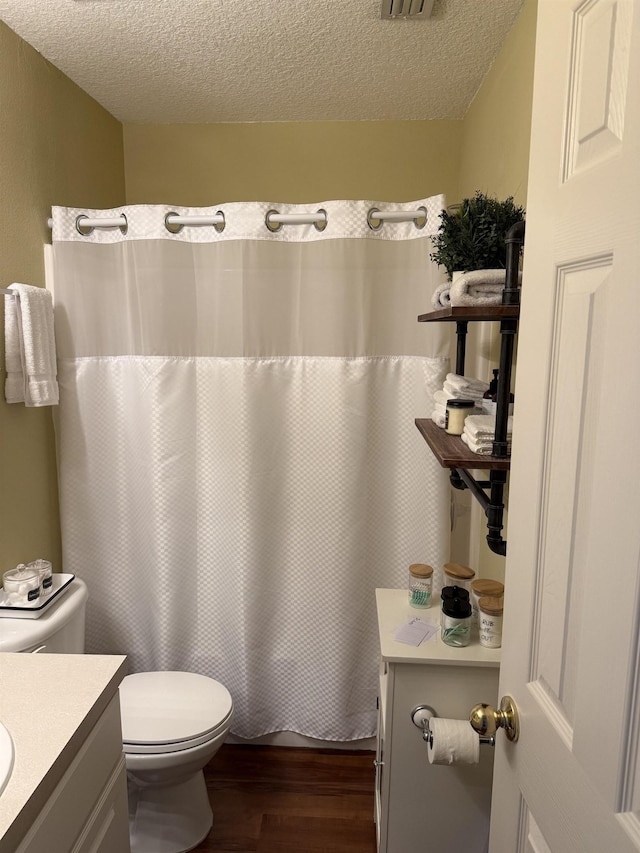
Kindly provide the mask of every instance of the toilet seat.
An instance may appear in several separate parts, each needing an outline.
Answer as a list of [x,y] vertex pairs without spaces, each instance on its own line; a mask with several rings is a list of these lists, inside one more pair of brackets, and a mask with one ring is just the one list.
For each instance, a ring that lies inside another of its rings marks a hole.
[[177,752],[201,745],[227,731],[233,711],[233,705],[230,693],[223,685],[213,679],[198,674],[171,671],[136,673],[125,677],[120,687],[122,729],[124,752],[130,754],[144,754]]
[[156,741],[151,743],[143,744],[127,741],[123,739],[123,749],[126,754],[130,755],[139,754],[162,754],[181,751],[195,747],[206,743],[216,738],[221,734],[226,734],[232,717],[232,712],[230,712],[227,718],[217,727],[195,738],[168,742],[162,742]]

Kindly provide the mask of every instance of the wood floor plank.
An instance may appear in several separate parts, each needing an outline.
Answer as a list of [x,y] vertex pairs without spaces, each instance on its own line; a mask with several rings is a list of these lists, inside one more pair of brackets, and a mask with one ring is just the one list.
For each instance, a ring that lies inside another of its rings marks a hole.
[[329,750],[225,744],[205,769],[205,778],[214,815],[213,826],[209,836],[192,853],[287,853],[294,850],[298,853],[344,853],[375,853],[373,751]]
[[334,853],[371,853],[375,848],[375,830],[371,821],[353,821],[337,818],[319,819],[266,814],[263,819],[257,853]]
[[291,788],[298,790],[300,786],[312,785],[315,791],[331,792],[332,787],[337,787],[341,793],[348,791],[371,792],[373,784],[373,753],[369,751],[345,750],[324,750],[288,747],[273,747],[237,745],[225,745],[211,762],[212,774],[218,782],[225,779],[251,778],[254,785],[273,790],[274,786],[281,790]]
[[270,813],[294,816],[308,815],[316,817],[338,817],[350,819],[369,819],[372,814],[372,797],[367,795],[357,795],[343,796],[338,793],[329,795],[316,795],[311,792],[251,792],[237,786],[229,786],[224,788],[215,788],[215,795],[211,791],[211,802],[218,814],[242,809],[246,815],[257,813]]

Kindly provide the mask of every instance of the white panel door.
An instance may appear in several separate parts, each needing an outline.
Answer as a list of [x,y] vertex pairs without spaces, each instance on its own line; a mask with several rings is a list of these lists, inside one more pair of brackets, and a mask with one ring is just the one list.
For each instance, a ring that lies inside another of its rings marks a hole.
[[511,743],[498,731],[492,810],[491,853],[623,853],[640,850],[640,559],[640,0],[539,0],[531,151],[510,492],[504,638],[500,693],[512,695],[520,711],[521,734],[518,743]]

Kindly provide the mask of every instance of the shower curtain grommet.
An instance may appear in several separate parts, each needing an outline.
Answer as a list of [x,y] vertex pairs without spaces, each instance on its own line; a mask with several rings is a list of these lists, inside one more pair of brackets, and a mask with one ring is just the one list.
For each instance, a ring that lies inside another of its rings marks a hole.
[[277,209],[270,209],[266,212],[264,221],[267,228],[270,232],[275,233],[279,232],[282,229],[283,225],[281,222],[273,223],[270,220],[270,216],[274,214],[278,216],[279,212]]
[[90,236],[95,230],[93,226],[86,227],[82,224],[83,220],[89,219],[88,215],[80,215],[76,217],[75,224],[76,229],[81,236]]
[[328,222],[328,215],[326,210],[320,207],[316,212],[320,217],[320,215],[324,216],[324,220],[318,220],[314,221],[313,225],[317,231],[322,232],[327,228]]
[[184,225],[180,223],[174,223],[170,221],[169,217],[176,217],[180,214],[174,211],[170,211],[165,215],[164,219],[164,223],[166,230],[173,234],[178,234],[184,229]]
[[[128,221],[125,214],[121,213],[118,217],[119,220],[124,220],[123,224],[118,224],[113,220],[109,218],[93,220],[86,214],[80,214],[75,219],[75,230],[83,237],[90,237],[94,232],[96,228],[107,229],[118,228],[122,235],[126,235],[128,231]],[[85,225],[84,220],[97,222],[93,225]]]
[[[428,212],[425,206],[423,205],[418,208],[418,213],[423,215],[421,216],[417,214],[414,220],[414,225],[417,229],[421,230],[425,228],[428,220]],[[418,221],[422,218],[423,220],[422,222]]]
[[222,223],[213,222],[213,226],[217,233],[221,233],[225,230],[226,224],[226,218],[224,213],[222,210],[218,210],[215,214],[222,217]]
[[[367,223],[369,228],[373,231],[379,231],[382,227],[384,223],[382,219],[378,219],[376,214],[380,213],[380,208],[373,207],[368,210],[367,215]],[[372,221],[377,218],[377,224]]]

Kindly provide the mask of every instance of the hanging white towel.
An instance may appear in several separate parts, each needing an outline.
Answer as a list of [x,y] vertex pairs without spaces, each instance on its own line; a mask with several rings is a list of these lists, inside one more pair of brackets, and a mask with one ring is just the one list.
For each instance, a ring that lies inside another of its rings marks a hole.
[[20,336],[21,322],[19,318],[19,311],[18,298],[5,296],[5,363],[7,374],[5,382],[5,396],[8,403],[24,402],[24,377],[21,341]]
[[5,296],[5,345],[7,377],[5,383],[5,396],[8,403],[24,402],[25,406],[34,407],[59,404],[52,300],[50,292],[43,288],[15,283],[7,288],[18,293],[19,298]]

